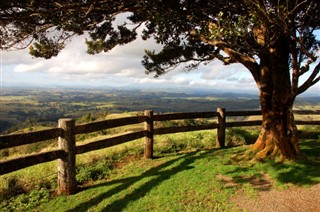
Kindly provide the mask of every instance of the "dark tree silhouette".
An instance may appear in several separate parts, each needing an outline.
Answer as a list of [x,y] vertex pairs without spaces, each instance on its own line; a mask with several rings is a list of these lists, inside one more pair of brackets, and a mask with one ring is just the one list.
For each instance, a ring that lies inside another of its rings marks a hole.
[[[318,59],[319,41],[316,37],[316,31],[320,29],[320,2],[316,0],[228,0],[207,1],[203,0],[159,0],[155,1],[147,0],[69,0],[65,1],[57,0],[40,1],[36,0],[23,1],[13,0],[7,0],[0,3],[0,22],[1,50],[29,47],[31,55],[48,59],[58,54],[73,36],[88,33],[89,37],[86,41],[89,55],[111,50],[118,45],[124,45],[136,39],[138,35],[138,30],[142,30],[142,39],[154,38],[164,48],[159,52],[147,51],[142,62],[146,69],[147,73],[153,73],[157,76],[163,74],[181,64],[186,63],[185,68],[189,70],[195,69],[201,64],[217,59],[227,65],[233,63],[241,63],[252,75],[260,92],[260,101],[263,121],[261,133],[252,149],[258,159],[275,156],[279,153],[283,159],[295,159],[301,156],[292,109],[296,96],[302,93],[319,81],[320,64]],[[119,14],[124,14],[126,21],[120,24],[116,24],[115,19]],[[301,82],[302,75],[308,76],[305,81]]]

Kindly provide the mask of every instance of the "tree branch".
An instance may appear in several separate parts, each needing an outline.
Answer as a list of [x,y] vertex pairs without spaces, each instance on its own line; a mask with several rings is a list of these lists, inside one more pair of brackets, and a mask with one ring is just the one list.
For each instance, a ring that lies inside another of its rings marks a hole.
[[231,48],[226,42],[222,41],[207,39],[207,38],[203,36],[199,36],[201,41],[217,47],[227,54],[234,60],[242,64],[250,71],[253,76],[255,81],[258,82],[260,81],[259,66],[256,62],[255,59],[249,56],[243,54]]
[[318,82],[319,82],[320,78],[320,74],[319,76],[320,70],[320,61],[314,69],[312,73],[309,77],[298,89],[298,94],[300,94],[304,92],[310,87],[314,85]]

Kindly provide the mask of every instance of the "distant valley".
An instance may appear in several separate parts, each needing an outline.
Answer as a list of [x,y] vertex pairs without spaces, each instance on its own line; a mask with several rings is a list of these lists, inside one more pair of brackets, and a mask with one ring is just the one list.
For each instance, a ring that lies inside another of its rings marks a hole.
[[[140,89],[90,89],[86,90],[82,89],[72,89],[40,88],[36,89],[24,88],[3,88],[1,97],[0,124],[0,133],[7,133],[35,125],[56,126],[57,120],[64,117],[71,117],[77,119],[79,122],[88,120],[88,115],[93,120],[114,113],[122,113],[136,111],[152,110],[157,113],[178,112],[215,111],[217,107],[223,107],[229,110],[259,110],[259,101],[257,95],[249,94],[202,91],[179,91],[175,92]],[[298,98],[295,106],[299,109],[320,109],[320,96],[316,97],[310,97]]]

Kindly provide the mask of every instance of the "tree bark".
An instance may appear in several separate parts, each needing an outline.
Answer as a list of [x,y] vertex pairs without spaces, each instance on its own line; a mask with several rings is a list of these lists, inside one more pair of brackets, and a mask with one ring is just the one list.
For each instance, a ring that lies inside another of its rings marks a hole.
[[297,133],[297,129],[294,120],[292,109],[292,106],[285,111],[281,112],[279,111],[275,111],[263,110],[263,120],[262,129],[259,136],[257,140],[251,149],[255,154],[255,158],[259,160],[263,160],[270,157],[273,158],[280,155],[282,161],[287,159],[292,160],[299,158],[302,156],[298,143]]
[[256,159],[263,160],[269,157],[274,157],[280,155],[281,160],[291,160],[296,159],[302,156],[298,143],[297,130],[294,119],[293,110],[293,104],[295,97],[291,91],[290,73],[288,61],[289,61],[289,51],[284,39],[279,39],[279,41],[269,48],[267,52],[260,55],[260,78],[257,83],[260,90],[260,104],[262,112],[262,129],[256,143],[252,146],[251,151],[253,151]]

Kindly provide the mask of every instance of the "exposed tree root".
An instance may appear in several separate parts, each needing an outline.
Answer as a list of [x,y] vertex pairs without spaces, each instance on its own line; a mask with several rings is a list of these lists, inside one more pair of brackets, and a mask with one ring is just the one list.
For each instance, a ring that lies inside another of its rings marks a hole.
[[280,134],[279,131],[271,130],[267,130],[263,128],[255,144],[250,147],[242,156],[237,157],[237,159],[248,160],[253,161],[264,161],[268,159],[274,159],[278,158],[280,161],[291,160],[303,159],[304,158],[299,147],[297,138],[296,134],[292,133],[288,134],[289,135]]

